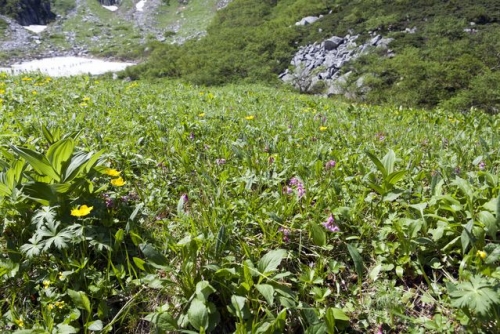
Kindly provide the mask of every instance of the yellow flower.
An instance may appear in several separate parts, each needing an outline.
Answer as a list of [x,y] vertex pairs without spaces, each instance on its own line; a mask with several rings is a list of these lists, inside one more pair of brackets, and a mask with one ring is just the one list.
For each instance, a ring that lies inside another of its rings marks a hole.
[[47,307],[50,311],[53,310],[54,306],[53,304],[48,304]]
[[45,280],[42,282],[44,289],[50,288],[49,287],[51,283],[49,280]]
[[17,319],[14,321],[17,326],[21,328],[25,327],[24,326],[24,323],[22,319]]
[[110,175],[108,176],[116,177],[120,175],[121,173],[122,172],[115,170],[117,169],[108,168],[105,170],[105,174]]
[[477,251],[477,253],[476,253],[478,257],[482,258],[480,259],[485,259],[487,257],[487,253],[484,251]]
[[5,94],[5,90],[4,89],[0,89],[0,95],[1,95]]
[[24,77],[23,76],[22,81],[30,81],[33,79],[28,77]]
[[90,214],[90,213],[93,208],[94,207],[89,207],[86,205],[81,205],[76,209],[72,209],[71,211],[71,215],[77,217],[82,217],[87,215]]
[[64,301],[57,301],[56,303],[55,301],[55,306],[59,308],[60,309],[62,309],[64,307],[65,303]]
[[254,116],[252,115],[248,115],[250,116],[246,116],[245,119],[248,120],[253,120],[254,118]]
[[202,117],[206,116],[205,115],[205,113],[201,113],[197,116]]
[[119,178],[112,179],[111,182],[112,185],[117,187],[121,187],[121,186],[125,185],[125,182],[122,177],[117,177]]
[[59,272],[58,276],[59,280],[63,281],[65,278],[64,274],[61,272]]
[[34,95],[37,95],[37,91],[32,91],[33,96]]
[[87,103],[83,102],[79,104],[81,107],[86,107],[87,105]]
[[89,97],[86,96],[81,99],[85,102],[90,101],[90,97]]
[[319,130],[322,131],[326,131],[328,128],[325,126],[320,126]]

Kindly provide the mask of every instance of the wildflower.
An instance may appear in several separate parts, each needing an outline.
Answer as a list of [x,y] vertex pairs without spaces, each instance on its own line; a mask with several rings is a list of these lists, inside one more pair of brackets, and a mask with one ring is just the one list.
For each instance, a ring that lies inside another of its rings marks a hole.
[[320,126],[319,130],[322,131],[322,132],[327,130],[328,128],[325,126]]
[[321,224],[329,231],[332,232],[338,232],[340,231],[339,227],[335,224],[335,220],[333,216],[334,215],[330,215],[324,223]]
[[227,164],[226,163],[226,159],[222,158],[220,159],[216,159],[216,164],[220,166],[221,165]]
[[481,171],[485,169],[486,167],[486,165],[484,161],[481,161],[478,165],[479,170],[481,170]]
[[15,324],[20,328],[24,328],[24,326],[25,326],[23,321],[21,318],[19,319],[14,320]]
[[85,96],[85,97],[82,98],[82,101],[86,102],[90,101],[90,97]]
[[55,306],[59,308],[60,309],[62,309],[64,307],[65,303],[64,301],[57,301],[56,303],[55,301]]
[[61,272],[59,272],[58,276],[59,280],[63,281],[65,278],[64,274]]
[[84,107],[88,106],[87,105],[87,103],[83,102],[79,104],[79,106]]
[[291,186],[295,186],[299,184],[300,182],[297,178],[293,177],[289,182],[289,183]]
[[181,195],[181,198],[180,198],[184,205],[185,204],[188,202],[189,198],[187,194],[185,194]]
[[283,235],[283,241],[285,242],[289,242],[290,240],[289,238],[290,234],[290,230],[286,228],[280,227],[279,230]]
[[254,118],[254,116],[252,115],[248,115],[250,116],[246,116],[245,119],[248,120],[253,120]]
[[33,79],[28,77],[24,77],[23,76],[22,81],[30,81]]
[[112,198],[107,194],[105,194],[103,195],[105,202],[105,204],[107,208],[112,208],[114,206],[114,202]]
[[37,95],[37,91],[32,91],[32,95]]
[[71,215],[77,217],[82,217],[87,215],[90,214],[90,213],[93,208],[94,207],[89,207],[86,205],[81,205],[76,209],[72,209],[71,211]]
[[195,138],[194,134],[192,131],[189,136],[189,139],[192,140]]
[[325,169],[330,169],[335,167],[336,166],[336,162],[335,160],[332,160],[328,161],[325,165]]
[[113,186],[119,187],[124,186],[126,182],[124,181],[122,177],[118,177],[118,178],[113,179],[110,181]]
[[51,283],[49,280],[44,280],[42,283],[42,284],[44,288],[44,289],[48,289]]
[[303,185],[303,183],[299,183],[297,186],[297,190],[299,199],[300,199],[305,196],[306,191]]
[[292,194],[293,190],[291,187],[287,186],[285,186],[282,191],[284,195],[285,194],[288,195]]
[[477,251],[476,255],[482,259],[485,259],[487,257],[487,253],[484,251]]
[[205,113],[201,113],[197,116],[202,117],[206,116],[205,115]]
[[47,307],[50,311],[52,311],[54,307],[54,304],[48,304]]
[[119,176],[121,173],[122,172],[115,170],[117,169],[107,168],[106,167],[105,174],[106,174],[110,176],[115,177]]

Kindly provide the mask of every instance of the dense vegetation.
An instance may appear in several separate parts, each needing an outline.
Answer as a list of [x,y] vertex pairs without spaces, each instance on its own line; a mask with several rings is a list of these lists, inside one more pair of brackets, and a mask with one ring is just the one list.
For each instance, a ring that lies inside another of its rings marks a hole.
[[[496,114],[500,107],[500,38],[500,3],[495,0],[474,1],[470,0],[437,1],[421,0],[375,1],[329,0],[234,0],[227,8],[219,12],[209,28],[207,37],[181,46],[175,46],[158,44],[153,47],[149,62],[127,72],[130,77],[166,76],[183,78],[195,84],[214,85],[241,81],[252,82],[277,82],[276,76],[288,67],[293,54],[299,45],[320,41],[333,35],[360,34],[364,38],[368,38],[372,32],[396,39],[390,46],[397,56],[389,59],[376,54],[362,58],[344,72],[354,70],[355,75],[349,77],[353,83],[363,75],[365,84],[371,90],[367,93],[356,92],[356,84],[350,87],[360,99],[372,103],[387,103],[408,106],[433,107],[439,106],[455,110],[468,110],[473,106]],[[293,24],[306,15],[325,15],[314,24],[298,28]],[[414,33],[409,33],[404,30],[409,28]]]
[[500,331],[500,266],[499,136],[500,116],[476,112],[460,113],[346,105],[336,101],[257,86],[229,86],[222,88],[200,88],[174,81],[156,83],[115,81],[85,77],[53,80],[40,76],[8,77],[0,76],[0,255],[0,331],[19,333],[160,333],[184,330],[188,333],[330,333],[337,332],[492,333]]

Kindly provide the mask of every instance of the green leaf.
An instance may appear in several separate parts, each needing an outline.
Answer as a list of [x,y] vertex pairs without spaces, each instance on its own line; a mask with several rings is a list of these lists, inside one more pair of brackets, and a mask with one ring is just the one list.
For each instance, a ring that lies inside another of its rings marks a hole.
[[95,320],[97,321],[93,321],[87,324],[88,326],[88,330],[93,331],[101,331],[103,328],[103,324],[101,320]]
[[329,308],[329,310],[332,310],[334,318],[337,320],[344,321],[350,321],[350,319],[341,309],[337,308]]
[[144,265],[147,264],[145,263],[147,262],[142,259],[135,257],[132,258],[135,265],[140,269],[144,271],[145,269]]
[[188,311],[188,318],[191,325],[197,330],[204,329],[208,328],[209,324],[209,314],[208,309],[204,303],[198,299],[194,299],[191,303],[190,307]]
[[80,291],[77,291],[69,289],[67,290],[68,294],[77,308],[86,310],[87,312],[91,312],[90,306],[90,302],[87,296],[84,292]]
[[326,233],[324,229],[319,225],[313,222],[310,222],[310,231],[312,239],[314,244],[318,246],[325,246],[326,242]]
[[382,266],[383,265],[379,264],[373,268],[370,272],[369,274],[369,278],[373,281],[376,281],[380,272],[382,268]]
[[366,154],[372,161],[376,166],[381,173],[383,174],[384,178],[388,175],[388,172],[383,163],[372,153],[368,151],[365,151]]
[[58,175],[62,175],[63,167],[67,161],[71,158],[75,145],[74,141],[70,138],[66,138],[59,141],[50,146],[48,150],[46,155],[48,159],[51,163],[53,168]]
[[196,288],[195,292],[196,296],[199,300],[206,301],[208,300],[209,295],[217,291],[210,285],[208,281],[201,281],[196,284]]
[[386,173],[385,175],[384,173],[384,177],[393,173],[394,167],[395,162],[396,158],[395,154],[393,150],[389,150],[389,152],[383,157],[382,161],[381,161],[384,166]]
[[11,146],[12,149],[29,164],[30,164],[35,171],[39,174],[43,176],[48,176],[53,179],[59,182],[61,177],[59,176],[45,156],[29,149],[15,146]]
[[478,221],[482,223],[485,227],[486,233],[494,239],[495,239],[499,228],[497,225],[497,221],[491,212],[487,211],[480,211],[478,215]]
[[456,285],[456,290],[449,293],[452,300],[452,305],[456,307],[464,309],[471,313],[478,313],[484,316],[491,313],[493,307],[500,305],[500,294],[494,289],[494,285],[489,283],[486,279],[480,276],[472,276],[469,282],[463,282]]
[[64,324],[58,324],[56,327],[56,334],[71,334],[78,333],[78,330],[74,327],[70,325]]
[[361,256],[357,248],[354,247],[349,244],[347,244],[348,251],[350,255],[354,262],[356,272],[358,276],[358,280],[361,281],[363,274],[364,269],[363,265],[363,261]]
[[167,312],[166,312],[159,313],[154,322],[156,326],[159,330],[168,332],[169,331],[174,331],[178,329],[177,323],[175,319]]
[[274,300],[274,287],[268,284],[256,284],[255,286],[256,288],[262,295],[266,300],[269,305],[269,306],[273,306]]
[[335,332],[335,317],[332,308],[328,308],[325,313],[324,318],[328,333],[334,334]]
[[275,271],[287,254],[285,250],[281,249],[277,249],[269,252],[262,257],[259,261],[257,265],[258,269],[261,274],[264,274],[269,273]]
[[406,174],[407,171],[405,170],[401,171],[397,171],[392,173],[388,175],[385,179],[386,182],[392,185],[394,185],[398,182],[403,179]]
[[164,267],[168,265],[169,263],[168,259],[162,254],[157,251],[152,245],[143,243],[139,245],[140,249],[149,262],[154,266],[159,267]]

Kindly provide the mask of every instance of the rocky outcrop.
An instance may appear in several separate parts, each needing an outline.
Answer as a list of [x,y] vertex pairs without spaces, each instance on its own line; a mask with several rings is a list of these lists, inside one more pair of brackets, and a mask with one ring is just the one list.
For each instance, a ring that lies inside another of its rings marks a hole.
[[119,5],[120,1],[118,0],[98,0],[100,4],[104,6],[108,6]]
[[18,4],[18,9],[17,14],[16,21],[23,26],[34,25],[45,25],[54,20],[56,16],[55,14],[51,12],[51,8],[49,0],[20,0]]
[[[345,71],[345,65],[351,61],[375,48],[386,50],[387,55],[391,55],[392,51],[387,48],[392,39],[390,38],[384,38],[379,35],[375,35],[367,42],[358,46],[356,42],[358,35],[348,35],[343,37],[334,36],[320,43],[316,43],[300,48],[291,61],[291,68],[280,74],[280,79],[292,85],[300,91],[305,93],[335,95],[348,93],[345,88],[350,72]],[[363,83],[363,79],[358,79],[356,83],[357,88],[361,88]]]

